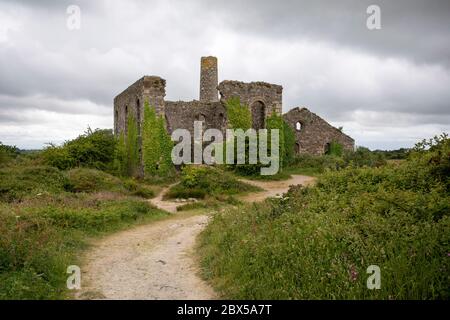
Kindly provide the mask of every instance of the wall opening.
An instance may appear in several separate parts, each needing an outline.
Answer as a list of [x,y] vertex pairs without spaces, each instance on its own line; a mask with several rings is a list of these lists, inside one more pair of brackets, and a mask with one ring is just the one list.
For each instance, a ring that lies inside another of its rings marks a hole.
[[295,153],[298,154],[300,153],[300,144],[299,143],[295,143]]
[[330,155],[331,149],[331,145],[330,143],[326,143],[324,147],[324,154],[328,155],[329,153]]
[[200,114],[196,116],[197,120],[197,121],[201,121],[203,124],[206,120],[206,116],[204,114]]
[[302,127],[302,125],[298,120],[295,125],[296,132],[297,131],[301,131]]
[[263,129],[265,126],[265,104],[260,101],[256,101],[251,105],[252,121],[252,126],[254,130]]
[[128,119],[129,113],[128,106],[125,106],[124,113],[125,113],[124,116],[124,121],[125,135],[127,134],[128,130]]
[[119,118],[119,114],[117,109],[115,109],[114,116],[114,132],[117,136],[118,133],[119,123],[118,124]]
[[136,101],[137,123],[138,121],[138,134],[140,137],[141,133],[141,114],[140,101],[138,98]]

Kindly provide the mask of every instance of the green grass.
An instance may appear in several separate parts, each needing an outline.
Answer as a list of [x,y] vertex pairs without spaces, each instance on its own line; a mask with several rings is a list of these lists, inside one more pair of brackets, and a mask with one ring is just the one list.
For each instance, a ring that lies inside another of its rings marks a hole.
[[[281,199],[272,199],[263,203],[231,208],[216,214],[201,236],[199,247],[204,277],[209,280],[224,298],[239,299],[450,299],[450,275],[450,143],[448,139],[443,139],[435,145],[413,152],[407,162],[375,168],[349,168],[323,173],[315,186],[306,188],[294,187]],[[381,290],[369,290],[366,285],[367,277],[366,270],[371,265],[378,265],[381,269]]]
[[35,199],[19,204],[1,204],[0,209],[0,281],[0,299],[57,299],[64,298],[68,292],[64,288],[67,277],[66,268],[71,265],[79,263],[78,254],[87,244],[86,239],[93,236],[98,236],[139,223],[148,222],[168,215],[153,207],[147,202],[136,198],[124,197],[116,199],[118,194],[72,195],[48,196],[43,199]]
[[68,172],[45,166],[15,166],[0,169],[0,255],[0,299],[61,299],[66,297],[68,292],[65,287],[67,277],[66,270],[69,265],[78,265],[81,251],[86,248],[89,238],[99,236],[133,225],[151,221],[167,216],[167,213],[153,207],[144,199],[154,196],[152,186],[133,180],[122,180],[100,171],[89,169],[73,169]]

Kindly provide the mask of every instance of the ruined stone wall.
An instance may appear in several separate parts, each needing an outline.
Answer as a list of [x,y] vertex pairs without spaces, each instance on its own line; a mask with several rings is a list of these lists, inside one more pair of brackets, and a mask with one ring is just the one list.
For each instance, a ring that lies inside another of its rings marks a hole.
[[[264,121],[268,116],[274,112],[281,114],[282,110],[282,86],[263,82],[254,82],[246,83],[238,81],[228,81],[228,80],[220,83],[218,87],[223,104],[228,99],[232,97],[239,97],[241,102],[249,107],[251,111],[254,124],[253,125],[255,129],[264,127]],[[262,114],[264,115],[262,120]]]
[[203,102],[194,100],[189,102],[179,101],[176,102],[166,101],[165,109],[166,121],[169,133],[171,134],[175,129],[180,128],[186,129],[190,131],[193,136],[194,121],[203,121],[204,123],[203,129],[205,130],[211,128],[219,129],[224,132],[226,128],[226,112],[224,106],[219,102]]
[[145,101],[148,101],[150,105],[154,107],[157,113],[163,115],[165,107],[165,101],[164,103],[166,81],[160,77],[152,76],[144,76],[114,98],[114,129],[115,135],[127,131],[127,122],[128,112],[131,112],[138,121],[138,129],[140,134],[140,125],[143,120],[144,107]]
[[200,85],[200,94],[199,99],[203,102],[218,102],[218,93],[217,89],[218,81],[218,73],[217,58],[210,56],[208,57],[202,57],[201,60]]
[[[294,108],[282,116],[291,126],[294,129],[296,137],[296,149],[297,153],[308,153],[318,155],[324,154],[329,143],[335,141],[341,144],[347,150],[354,150],[355,143],[353,139],[331,125],[320,117],[305,108]],[[301,128],[298,131],[297,123],[300,123]]]

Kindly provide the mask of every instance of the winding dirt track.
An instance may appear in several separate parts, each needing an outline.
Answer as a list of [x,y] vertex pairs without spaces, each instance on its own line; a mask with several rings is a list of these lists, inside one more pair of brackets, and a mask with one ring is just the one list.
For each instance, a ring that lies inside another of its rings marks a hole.
[[[82,289],[74,295],[76,299],[188,299],[212,299],[216,298],[214,291],[198,275],[199,271],[195,258],[194,250],[196,237],[208,222],[208,215],[175,214],[168,219],[137,227],[108,236],[93,244],[92,248],[86,254],[82,268]],[[307,176],[294,175],[289,180],[268,182],[244,180],[266,190],[241,197],[244,201],[254,202],[286,192],[290,185],[305,184],[311,183],[315,179]],[[153,205],[170,212],[176,212],[176,207],[182,204],[162,200],[163,193],[152,201]]]

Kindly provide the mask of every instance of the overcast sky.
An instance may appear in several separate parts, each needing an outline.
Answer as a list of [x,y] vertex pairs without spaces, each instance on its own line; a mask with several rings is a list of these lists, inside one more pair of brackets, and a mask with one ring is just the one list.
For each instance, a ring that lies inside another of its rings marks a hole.
[[[284,89],[283,112],[298,106],[308,108],[336,126],[343,126],[346,133],[355,138],[357,145],[385,149],[411,146],[417,141],[450,130],[450,1],[423,0],[287,1],[238,0],[160,1],[135,0],[73,1],[14,1],[0,0],[0,142],[24,148],[41,148],[48,142],[58,143],[75,137],[88,128],[113,128],[113,98],[142,75],[158,75],[167,80],[166,100],[198,100],[200,56],[213,55],[219,58],[219,80],[265,81],[282,85]],[[376,3],[381,9],[381,30],[368,30],[366,7]],[[81,29],[72,31],[67,28],[68,5],[77,5],[81,10]]]

